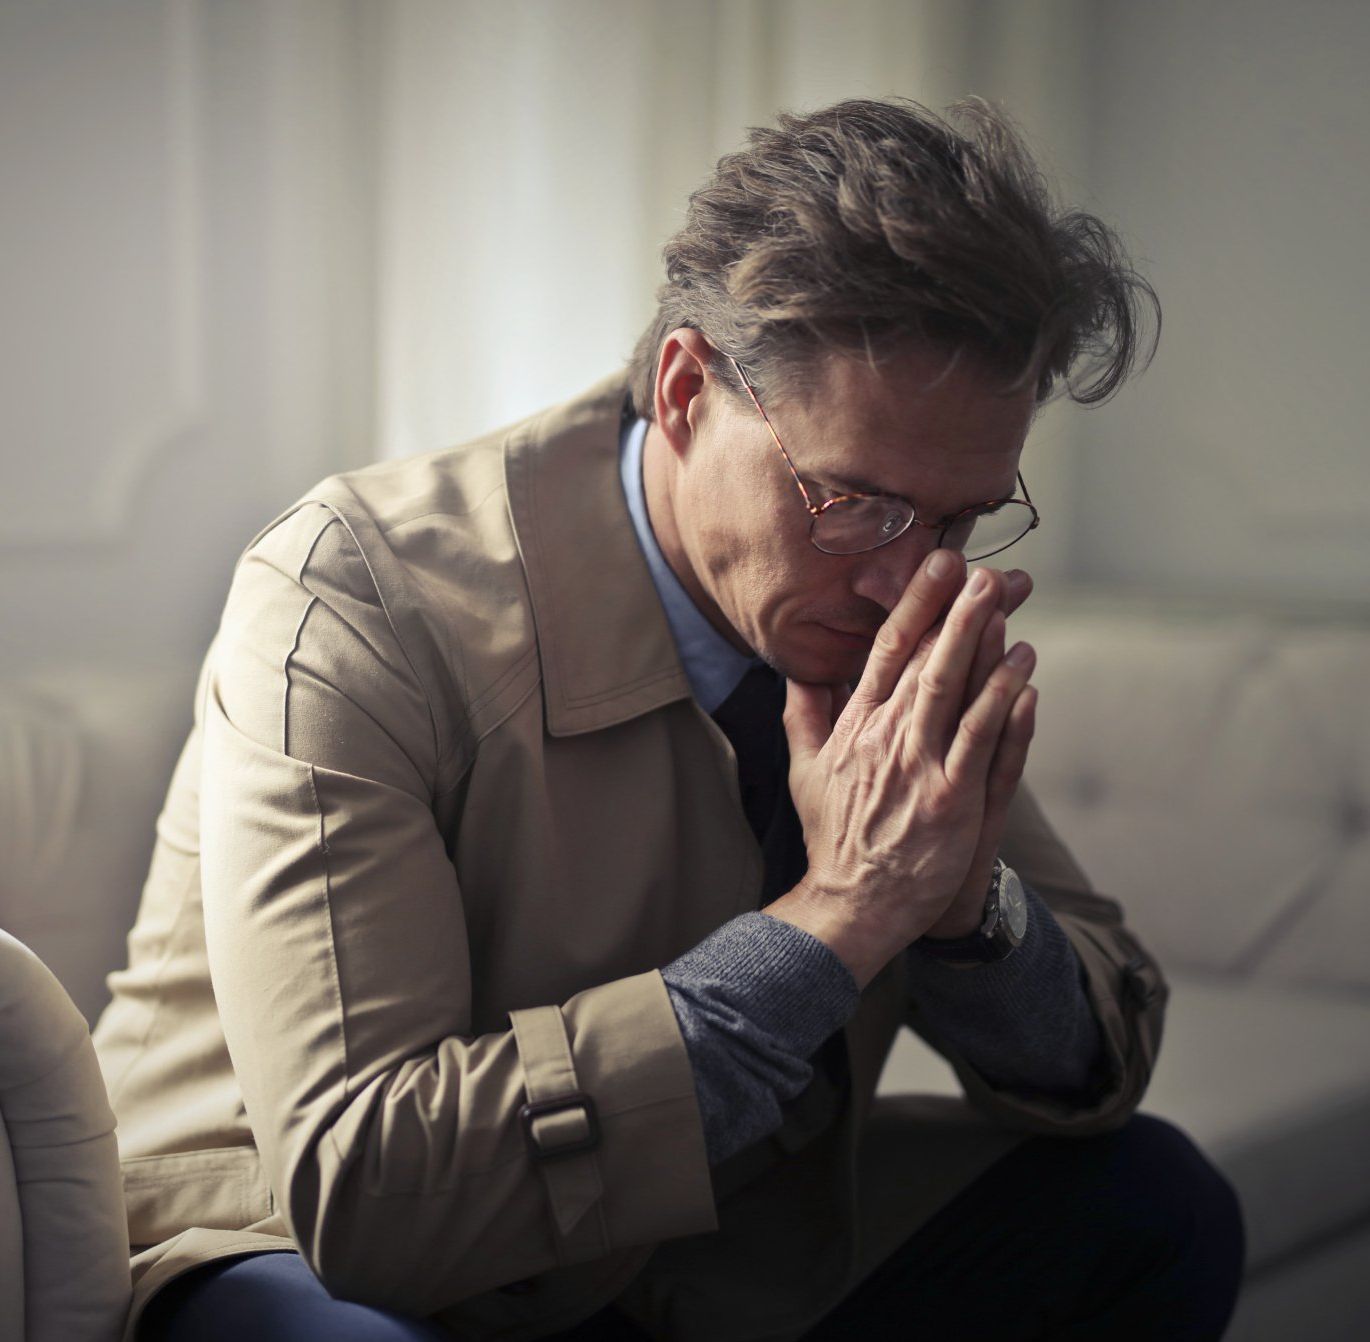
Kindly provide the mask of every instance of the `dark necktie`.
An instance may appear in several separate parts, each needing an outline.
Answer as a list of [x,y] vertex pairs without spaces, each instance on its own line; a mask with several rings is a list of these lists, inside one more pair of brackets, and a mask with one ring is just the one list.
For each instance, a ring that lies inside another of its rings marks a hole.
[[808,868],[801,826],[791,800],[788,785],[789,753],[782,719],[785,697],[784,680],[768,666],[762,664],[751,667],[727,699],[711,715],[731,742],[737,759],[739,786],[744,812],[762,850],[765,867],[761,900],[763,906],[793,887]]

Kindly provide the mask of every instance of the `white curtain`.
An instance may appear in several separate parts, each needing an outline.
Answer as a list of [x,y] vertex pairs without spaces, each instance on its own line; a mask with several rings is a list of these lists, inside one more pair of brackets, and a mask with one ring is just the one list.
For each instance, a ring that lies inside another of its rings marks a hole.
[[[722,153],[741,144],[747,126],[772,121],[776,110],[813,108],[849,96],[907,95],[938,107],[965,93],[1006,91],[1018,118],[1068,174],[1079,169],[1080,0],[1034,5],[1030,24],[1016,2],[970,5],[958,1],[705,0],[687,5],[652,0],[393,0],[375,20],[381,114],[378,162],[378,452],[395,457],[455,443],[576,392],[623,363],[652,312],[663,241],[679,226],[688,195]],[[1062,515],[1056,479],[1062,433],[1053,410],[1037,435],[1031,487],[1045,514]],[[1052,564],[1064,533],[1059,526],[1031,538],[1037,567]]]

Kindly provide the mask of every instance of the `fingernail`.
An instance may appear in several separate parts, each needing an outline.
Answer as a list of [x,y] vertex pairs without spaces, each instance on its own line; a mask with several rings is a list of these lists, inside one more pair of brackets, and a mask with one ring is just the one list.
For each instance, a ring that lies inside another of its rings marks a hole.
[[1029,580],[1026,571],[1015,569],[1008,572],[1005,576],[1006,581],[1015,592],[1027,585]]
[[968,585],[968,591],[970,595],[974,596],[979,594],[985,590],[989,582],[988,575],[985,570],[981,569],[975,572]]
[[1034,656],[1033,650],[1027,642],[1020,642],[1013,647],[1006,656],[1006,662],[1018,669],[1024,669],[1030,665]]
[[940,548],[932,552],[927,565],[927,573],[930,578],[936,580],[948,576],[954,568],[954,561],[950,553],[945,549]]

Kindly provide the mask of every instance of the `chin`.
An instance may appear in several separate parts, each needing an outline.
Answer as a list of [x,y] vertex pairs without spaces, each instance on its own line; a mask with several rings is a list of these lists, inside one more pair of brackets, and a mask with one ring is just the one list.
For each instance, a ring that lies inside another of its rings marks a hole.
[[766,648],[758,650],[757,655],[781,675],[802,683],[837,685],[851,683],[862,676],[869,657],[869,648],[831,646],[835,641],[824,637],[822,647],[817,646],[820,640],[805,639],[806,646],[801,649],[776,651]]

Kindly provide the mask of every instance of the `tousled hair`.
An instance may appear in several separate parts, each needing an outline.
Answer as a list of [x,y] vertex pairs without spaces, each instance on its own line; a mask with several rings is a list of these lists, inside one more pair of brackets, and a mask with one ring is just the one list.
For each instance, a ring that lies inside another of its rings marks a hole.
[[[783,395],[798,388],[818,357],[830,350],[863,355],[874,364],[911,342],[972,354],[1004,378],[1006,392],[1032,385],[1039,404],[1064,389],[1073,400],[1092,405],[1109,397],[1134,368],[1147,316],[1155,317],[1145,361],[1153,356],[1160,329],[1160,307],[1152,286],[1133,269],[1118,236],[1093,214],[1056,208],[1042,174],[1006,113],[980,98],[964,99],[940,115],[906,98],[847,100],[807,115],[780,114],[777,126],[750,129],[747,147],[721,157],[712,175],[690,197],[685,224],[663,247],[666,281],[658,291],[658,314],[639,340],[630,361],[629,386],[636,412],[652,419],[656,368],[665,337],[678,326],[698,329],[721,354],[735,356],[758,386]],[[720,355],[712,370],[730,389],[742,393],[729,364]]]

